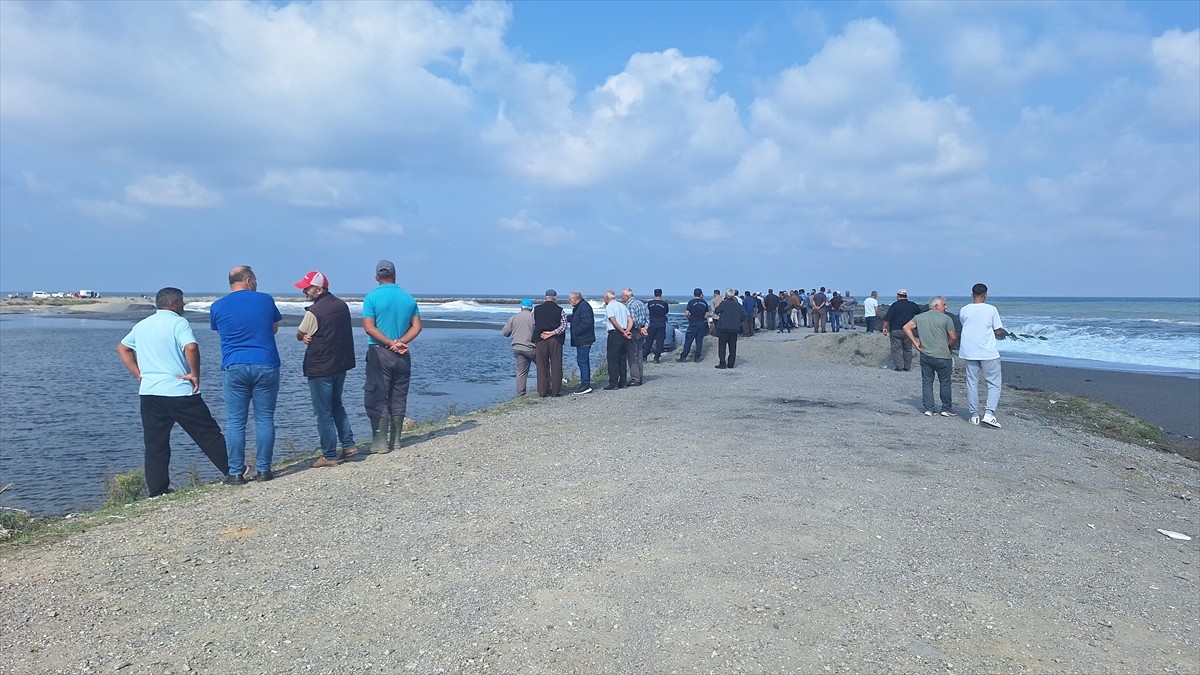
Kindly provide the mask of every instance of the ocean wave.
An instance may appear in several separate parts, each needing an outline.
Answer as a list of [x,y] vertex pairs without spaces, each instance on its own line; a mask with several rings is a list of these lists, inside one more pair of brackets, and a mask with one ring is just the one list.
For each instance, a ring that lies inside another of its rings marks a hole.
[[1002,340],[997,344],[1002,354],[1081,359],[1117,364],[1149,366],[1186,371],[1200,371],[1200,332],[1189,330],[1132,330],[1128,327],[1119,328],[1110,324],[1074,323],[1009,322],[1006,328],[1019,338]]

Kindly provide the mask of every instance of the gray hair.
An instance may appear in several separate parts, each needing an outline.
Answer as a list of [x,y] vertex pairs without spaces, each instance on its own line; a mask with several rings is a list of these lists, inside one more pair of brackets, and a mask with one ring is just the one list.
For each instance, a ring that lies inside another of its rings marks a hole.
[[634,298],[634,293],[632,289],[630,287],[626,287],[622,289],[622,294],[628,294],[630,298]]
[[605,290],[604,296],[605,300],[615,299],[618,295],[611,289]]
[[941,304],[946,304],[946,300],[944,296],[938,295],[930,297],[928,305],[932,308],[940,303]]
[[580,291],[576,290],[571,290],[568,295],[568,298],[582,299],[582,295]]
[[737,292],[736,290],[732,288],[728,288],[725,293],[726,298],[727,297],[737,297]]

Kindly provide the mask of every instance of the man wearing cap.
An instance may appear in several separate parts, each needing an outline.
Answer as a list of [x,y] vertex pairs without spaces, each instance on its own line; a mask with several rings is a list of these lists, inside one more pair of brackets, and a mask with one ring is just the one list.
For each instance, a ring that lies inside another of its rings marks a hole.
[[391,261],[384,259],[376,264],[376,280],[379,286],[368,294],[363,300],[363,326],[368,338],[364,395],[365,408],[372,427],[371,452],[383,454],[398,448],[405,415],[411,372],[411,357],[409,344],[420,334],[422,327],[416,300],[396,284],[396,269]]
[[627,356],[629,377],[628,384],[632,386],[640,386],[643,381],[643,346],[649,331],[649,315],[646,304],[636,298],[630,287],[625,287],[621,293],[621,301],[627,307],[633,322],[633,326],[629,343]]
[[214,302],[210,308],[210,327],[220,335],[222,358],[223,390],[227,417],[226,432],[229,477],[235,482],[245,480],[248,469],[245,465],[245,441],[246,425],[250,407],[253,402],[256,437],[255,449],[257,477],[261,482],[273,479],[272,464],[275,435],[274,413],[279,389],[280,360],[275,339],[282,317],[271,296],[257,291],[257,278],[250,266],[236,266],[229,273],[230,294]]
[[306,310],[296,334],[297,339],[307,345],[303,362],[303,374],[307,378],[317,424],[322,456],[313,463],[313,467],[333,466],[340,462],[338,451],[339,440],[343,450],[342,457],[356,454],[355,441],[349,419],[343,403],[343,391],[347,371],[355,367],[354,342],[350,310],[345,302],[328,291],[328,278],[320,271],[311,271],[295,284],[312,303]]
[[694,340],[695,344],[694,361],[698,363],[701,359],[703,340],[707,332],[707,315],[709,311],[709,304],[704,300],[702,288],[694,288],[693,299],[689,301],[685,309],[685,316],[688,321],[683,347],[678,361],[683,362],[687,360],[690,349]]
[[562,375],[562,355],[568,321],[567,315],[557,303],[557,295],[555,290],[549,288],[544,295],[544,302],[533,309],[534,325],[534,343],[536,355],[537,381],[538,392],[541,397],[557,396],[561,395]]
[[654,363],[659,363],[666,335],[667,321],[670,309],[669,305],[662,297],[662,289],[654,289],[654,299],[645,304],[649,317],[648,331],[642,353],[643,361],[652,351],[654,355]]
[[516,390],[518,396],[525,396],[530,366],[536,357],[533,339],[534,326],[533,309],[533,303],[531,299],[524,299],[521,303],[521,309],[510,317],[503,328],[502,333],[505,337],[509,337],[516,362]]
[[884,334],[890,336],[890,343],[891,355],[895,371],[910,371],[913,355],[912,343],[907,339],[903,327],[921,311],[918,305],[908,300],[907,290],[902,288],[897,291],[895,302],[889,306],[883,320],[882,330]]
[[595,342],[595,322],[593,309],[578,290],[574,290],[569,293],[569,302],[573,308],[569,318],[571,344],[575,348],[580,380],[580,385],[575,394],[581,394],[592,393],[591,378],[590,350]]
[[239,484],[243,482],[240,472],[235,480],[229,476],[225,438],[200,394],[200,352],[190,325],[184,317],[184,300],[182,291],[171,286],[159,290],[155,298],[156,312],[137,323],[118,345],[117,350],[123,363],[139,383],[140,412],[143,425],[145,483],[150,497],[171,493],[169,464],[171,455],[170,440],[171,431],[177,422],[222,474],[228,483]]

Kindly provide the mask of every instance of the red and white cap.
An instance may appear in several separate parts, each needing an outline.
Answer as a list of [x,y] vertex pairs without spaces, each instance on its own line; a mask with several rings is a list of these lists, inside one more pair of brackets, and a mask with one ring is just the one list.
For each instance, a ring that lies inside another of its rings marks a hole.
[[294,284],[295,287],[303,290],[311,286],[318,286],[327,289],[329,285],[327,277],[322,273],[318,271],[310,271],[299,281]]

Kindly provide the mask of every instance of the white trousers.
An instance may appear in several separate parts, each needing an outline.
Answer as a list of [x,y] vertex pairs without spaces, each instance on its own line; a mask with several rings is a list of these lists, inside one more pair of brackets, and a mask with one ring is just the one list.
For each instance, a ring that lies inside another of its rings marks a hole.
[[987,389],[985,411],[994,414],[999,402],[1002,383],[1001,365],[1000,358],[985,360],[966,360],[966,388],[968,411],[971,416],[979,415],[979,395],[978,388],[980,371],[982,370]]

